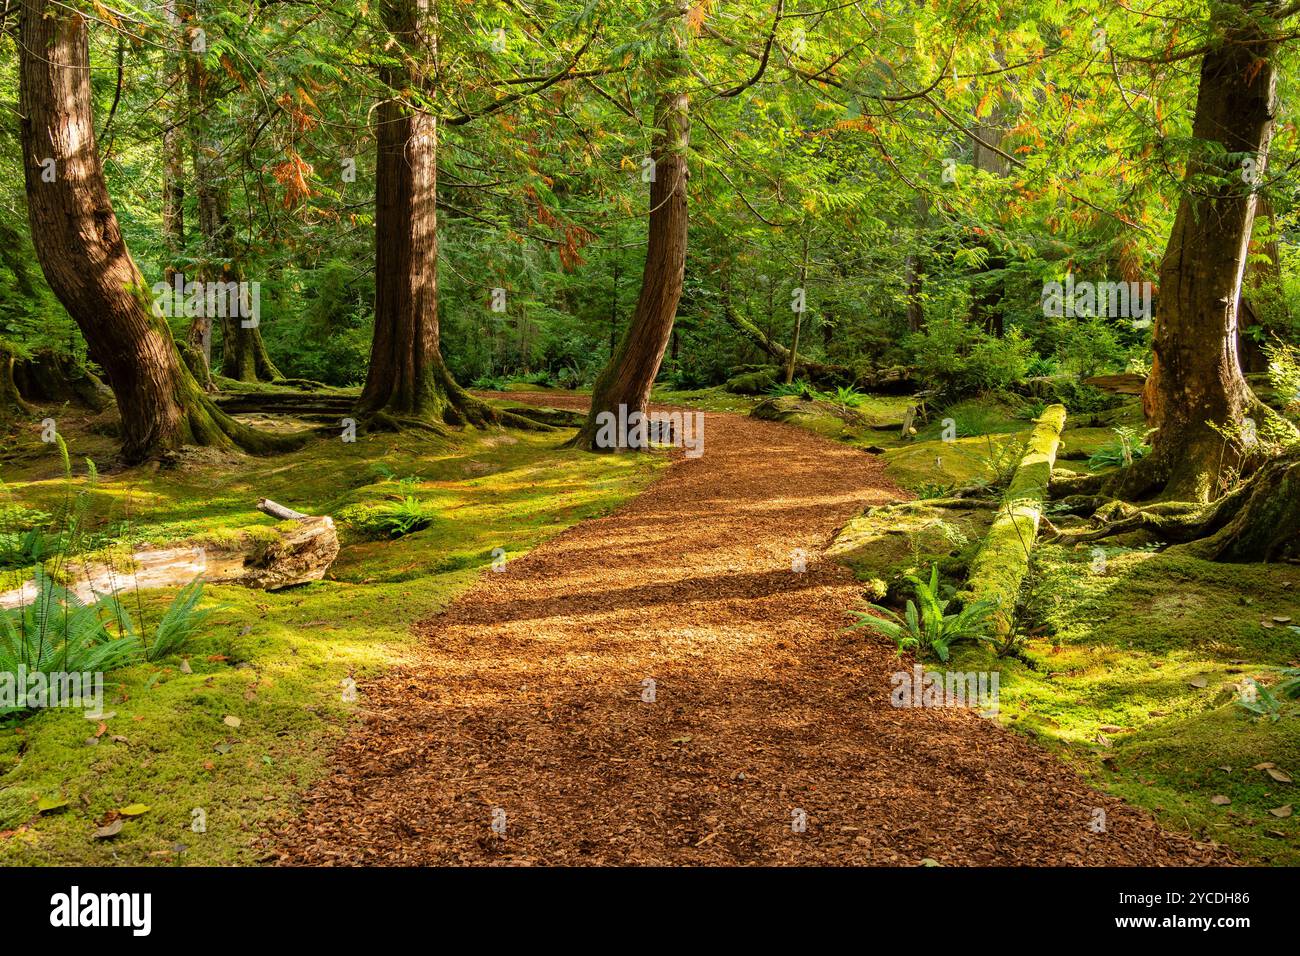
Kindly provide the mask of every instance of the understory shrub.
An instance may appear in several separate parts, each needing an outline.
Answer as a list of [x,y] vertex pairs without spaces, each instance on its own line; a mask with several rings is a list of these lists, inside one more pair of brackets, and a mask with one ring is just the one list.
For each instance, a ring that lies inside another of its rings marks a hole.
[[954,319],[935,319],[923,331],[909,335],[905,342],[923,384],[949,400],[1007,387],[1027,376],[1031,356],[1031,346],[1016,328],[999,338],[965,321]]

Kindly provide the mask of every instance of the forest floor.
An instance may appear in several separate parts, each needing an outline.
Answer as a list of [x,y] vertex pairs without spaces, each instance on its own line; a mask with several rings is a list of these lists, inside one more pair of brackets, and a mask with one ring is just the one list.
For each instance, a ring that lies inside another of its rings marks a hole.
[[[280,827],[278,857],[285,864],[1204,864],[1230,861],[1228,850],[1162,829],[1146,812],[1092,788],[1056,754],[972,711],[890,706],[891,674],[905,667],[885,641],[845,627],[850,609],[861,606],[862,586],[847,567],[819,558],[837,530],[866,506],[901,496],[878,458],[796,427],[707,412],[704,457],[678,460],[647,490],[610,515],[580,523],[479,581],[415,629],[423,640],[400,665],[359,686],[363,723],[346,736],[330,758],[328,776],[306,794],[303,815]],[[511,400],[581,407],[585,398],[510,393]],[[792,570],[795,550],[807,553],[807,571]],[[1098,807],[1105,811],[1105,832],[1094,832]]]

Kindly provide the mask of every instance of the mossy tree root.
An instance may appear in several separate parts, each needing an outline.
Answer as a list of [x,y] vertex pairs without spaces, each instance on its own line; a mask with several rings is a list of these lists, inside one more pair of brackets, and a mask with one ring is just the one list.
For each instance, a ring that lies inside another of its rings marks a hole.
[[1168,551],[1211,560],[1244,562],[1300,559],[1300,448],[1294,448],[1262,465],[1250,479],[1213,503],[1161,501],[1141,508],[1113,500],[1096,510],[1094,517],[1101,527],[1058,535],[1054,541],[1065,544],[1092,542],[1134,531],[1149,531],[1164,541],[1174,544]]
[[1150,531],[1166,541],[1190,541],[1202,534],[1210,512],[1215,507],[1189,502],[1163,502],[1142,508],[1116,500],[1110,500],[1092,515],[1100,526],[1091,529],[1061,532],[1052,538],[1049,543],[1067,545],[1092,542],[1122,534],[1138,531]]
[[185,403],[187,421],[183,444],[237,448],[255,455],[270,455],[292,451],[302,447],[312,437],[307,433],[277,435],[257,430],[238,421],[220,410],[194,379],[190,378],[187,383],[190,387]]

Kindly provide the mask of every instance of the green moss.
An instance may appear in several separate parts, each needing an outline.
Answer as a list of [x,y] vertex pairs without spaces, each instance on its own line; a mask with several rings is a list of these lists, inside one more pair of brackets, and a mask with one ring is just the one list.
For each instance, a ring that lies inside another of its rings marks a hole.
[[[1278,819],[1266,811],[1296,801],[1295,786],[1278,783],[1250,768],[1268,761],[1300,780],[1300,709],[1293,704],[1278,721],[1255,720],[1234,703],[1239,682],[1250,676],[1267,684],[1273,668],[1300,659],[1300,638],[1285,626],[1262,627],[1274,616],[1300,618],[1300,569],[1283,565],[1232,565],[1115,547],[1066,549],[1042,544],[1036,549],[1024,661],[994,658],[986,649],[962,648],[955,658],[954,668],[1001,670],[1001,720],[1059,746],[1099,783],[1136,804],[1151,809],[1166,825],[1229,844],[1250,860],[1300,864],[1300,831],[1296,818]],[[1225,808],[1209,803],[1218,793],[1232,798]]]
[[992,515],[992,510],[977,508],[963,509],[928,507],[922,501],[869,509],[867,513],[850,521],[836,536],[824,555],[850,566],[861,581],[868,582],[873,601],[889,596],[896,600],[910,587],[904,580],[906,575],[920,573],[935,562],[940,564],[946,578],[954,576],[984,535]]
[[[437,509],[439,521],[396,542],[358,542],[342,526],[343,549],[326,581],[274,593],[210,586],[205,600],[223,606],[187,656],[193,673],[182,673],[179,658],[112,673],[103,732],[79,711],[48,711],[0,729],[0,862],[11,864],[247,864],[262,856],[265,831],[292,818],[300,794],[325,771],[329,750],[365,704],[343,701],[344,678],[378,674],[410,653],[412,624],[437,612],[492,562],[495,548],[516,556],[584,517],[605,513],[645,486],[665,459],[654,456],[597,456],[557,448],[554,436],[495,432],[441,439],[415,433],[361,436],[355,444],[327,440],[270,460],[235,456],[170,471],[139,469],[101,478],[95,522],[100,529],[117,528],[133,540],[215,539],[272,521],[254,510],[261,495],[310,514],[333,514],[392,496],[399,485],[377,476],[376,463],[401,476],[419,476],[410,492]],[[10,482],[10,489],[21,502],[46,508],[62,494],[61,483],[42,477]],[[132,802],[147,804],[149,812],[130,819],[114,840],[93,840],[97,819]],[[134,616],[154,625],[172,592],[142,592],[128,600]],[[67,811],[38,815],[35,801],[53,793],[70,798]],[[193,810],[206,813],[206,833],[190,831]]]
[[992,482],[1003,471],[1008,461],[1015,456],[1029,432],[958,438],[953,441],[915,441],[885,445],[886,475],[897,484],[910,489],[960,487],[980,482]]
[[651,395],[651,403],[692,407],[707,411],[714,411],[747,413],[756,402],[752,396],[732,394],[722,387],[718,387],[690,390],[675,390],[656,387]]
[[774,367],[737,375],[729,379],[724,386],[725,390],[730,393],[750,396],[764,394],[777,382],[777,371]]

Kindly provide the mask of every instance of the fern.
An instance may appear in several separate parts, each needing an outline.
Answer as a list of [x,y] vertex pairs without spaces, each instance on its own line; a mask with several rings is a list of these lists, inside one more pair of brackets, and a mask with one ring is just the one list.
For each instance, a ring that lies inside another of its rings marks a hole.
[[910,574],[906,579],[912,583],[918,604],[909,599],[902,615],[879,605],[869,604],[870,611],[855,611],[858,620],[851,628],[864,627],[894,641],[899,653],[912,652],[922,657],[933,655],[943,662],[949,660],[951,644],[966,640],[980,640],[986,637],[984,624],[995,609],[995,603],[987,600],[974,602],[951,614],[946,613],[952,600],[940,598],[940,585],[937,564],[932,564],[929,582]]

